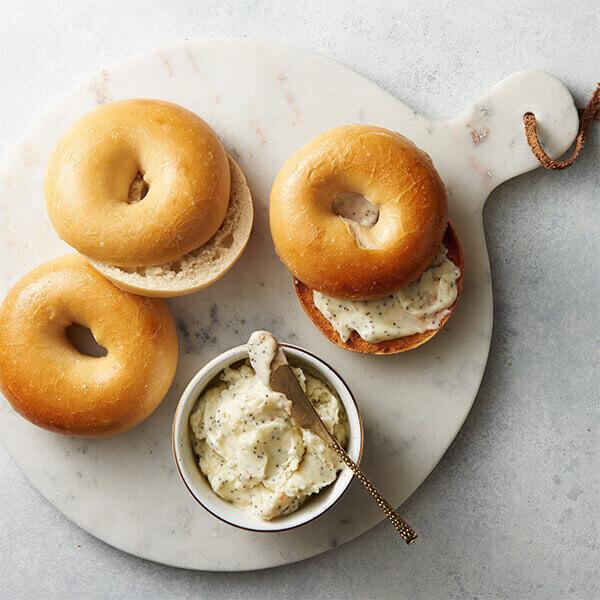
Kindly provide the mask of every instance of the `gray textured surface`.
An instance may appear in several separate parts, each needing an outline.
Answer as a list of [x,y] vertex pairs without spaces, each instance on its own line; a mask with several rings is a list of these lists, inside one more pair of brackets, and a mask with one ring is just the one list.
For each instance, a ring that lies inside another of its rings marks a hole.
[[[495,324],[489,363],[479,396],[461,433],[432,475],[403,508],[420,527],[422,540],[407,551],[385,524],[341,548],[302,563],[262,572],[234,575],[186,572],[159,566],[125,555],[91,538],[61,516],[31,488],[4,452],[0,452],[1,597],[270,597],[557,598],[600,598],[600,411],[598,407],[600,352],[597,311],[600,292],[599,145],[596,130],[580,163],[562,174],[535,172],[501,186],[488,200],[485,217],[495,294]],[[545,68],[563,79],[581,104],[598,76],[596,50],[592,42],[600,24],[598,4],[590,0],[572,12],[571,5],[557,2],[512,4],[445,2],[433,9],[402,2],[392,9],[372,3],[330,2],[326,10],[314,2],[292,9],[276,2],[228,4],[178,3],[26,3],[0,2],[0,111],[4,115],[0,151],[5,152],[30,120],[63,91],[107,64],[140,50],[196,37],[228,35],[271,38],[307,47],[334,57],[366,74],[413,106],[437,116],[452,116],[506,74],[524,67]]]

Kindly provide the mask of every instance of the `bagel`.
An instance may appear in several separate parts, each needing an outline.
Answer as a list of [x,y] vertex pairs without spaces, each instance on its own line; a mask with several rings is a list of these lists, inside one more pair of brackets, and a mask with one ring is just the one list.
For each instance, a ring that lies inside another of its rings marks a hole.
[[235,263],[244,251],[251,232],[253,220],[253,207],[251,194],[242,171],[233,159],[229,156],[231,188],[228,210],[221,226],[209,241],[173,262],[157,266],[129,268],[105,264],[91,260],[92,266],[119,287],[130,292],[152,297],[169,297],[186,295],[207,287],[223,276]]
[[106,104],[85,115],[70,128],[51,153],[43,186],[50,219],[59,236],[82,254],[97,262],[129,268],[144,267],[169,263],[198,248],[212,238],[222,224],[227,211],[230,195],[230,170],[226,152],[216,134],[199,116],[177,105],[158,100],[134,99]]
[[448,309],[446,314],[440,320],[437,328],[405,336],[382,341],[375,343],[364,341],[355,330],[345,342],[325,316],[316,306],[314,300],[314,292],[300,281],[294,277],[294,288],[303,309],[312,321],[325,337],[338,346],[346,350],[361,353],[381,355],[397,354],[417,348],[433,338],[444,326],[454,311],[463,289],[464,281],[464,259],[461,244],[452,223],[448,223],[448,227],[442,243],[447,248],[447,258],[460,269],[460,275],[456,281],[457,291],[456,300]]
[[446,190],[429,156],[400,134],[370,125],[350,125],[331,130],[319,136],[297,151],[281,168],[271,190],[270,225],[276,252],[292,274],[295,290],[302,307],[317,327],[330,341],[347,350],[375,354],[394,354],[416,348],[432,338],[445,324],[454,310],[463,286],[464,261],[458,236],[449,221]]
[[[14,409],[33,424],[55,432],[84,437],[104,437],[124,432],[148,417],[160,403],[171,385],[177,365],[178,346],[175,326],[166,302],[136,296],[119,289],[96,272],[81,255],[68,255],[50,261],[38,267],[25,276],[11,289],[0,307],[0,388]],[[83,354],[69,341],[68,329],[73,323],[88,327],[99,344],[107,350],[105,357],[96,357]]]
[[[357,300],[364,300],[386,296],[411,283],[427,268],[439,250],[448,222],[447,194],[429,156],[400,134],[369,125],[350,125],[330,130],[311,141],[295,153],[283,166],[276,177],[271,191],[269,215],[271,231],[276,251],[282,261],[296,278],[309,288],[336,297]],[[336,199],[356,193],[369,200],[378,216],[372,227],[366,227],[336,213],[333,206]]]

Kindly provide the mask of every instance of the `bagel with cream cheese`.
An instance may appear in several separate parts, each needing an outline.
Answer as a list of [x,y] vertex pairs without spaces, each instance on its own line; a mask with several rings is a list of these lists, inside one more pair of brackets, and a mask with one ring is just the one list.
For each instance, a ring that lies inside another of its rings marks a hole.
[[[271,192],[269,213],[271,232],[277,254],[293,275],[296,292],[305,311],[321,331],[336,344],[349,350],[378,354],[388,354],[406,351],[424,343],[441,329],[454,309],[463,284],[463,256],[456,231],[448,222],[447,192],[429,156],[400,134],[370,125],[349,125],[328,131],[309,142],[286,161],[276,177]],[[389,328],[381,321],[389,317]]]
[[462,292],[464,280],[464,260],[461,245],[453,226],[450,222],[442,243],[448,249],[447,256],[450,261],[460,269],[460,275],[456,281],[457,293],[456,299],[451,306],[449,311],[436,323],[437,327],[423,331],[374,343],[362,339],[356,331],[352,332],[348,339],[343,339],[324,315],[316,306],[314,300],[314,291],[306,286],[296,278],[294,278],[294,286],[296,294],[304,310],[316,326],[328,339],[341,348],[356,352],[380,355],[396,354],[416,348],[424,344],[436,335],[448,321]]
[[[178,344],[175,326],[167,305],[163,300],[155,300],[131,294],[118,288],[97,273],[81,255],[68,255],[47,262],[26,275],[11,289],[0,307],[0,388],[8,401],[17,412],[37,426],[59,433],[85,437],[105,437],[125,432],[149,416],[164,398],[174,378],[178,356]],[[97,343],[107,351],[100,357],[84,354],[70,341],[69,328],[75,324],[89,328]]]
[[136,293],[151,296],[176,296],[190,293],[213,283],[233,265],[242,253],[249,238],[253,217],[252,200],[243,173],[226,151],[214,131],[198,116],[180,106],[159,100],[133,99],[106,104],[85,115],[71,127],[54,148],[47,167],[44,185],[47,209],[53,226],[62,239],[91,260],[93,266],[119,286]]

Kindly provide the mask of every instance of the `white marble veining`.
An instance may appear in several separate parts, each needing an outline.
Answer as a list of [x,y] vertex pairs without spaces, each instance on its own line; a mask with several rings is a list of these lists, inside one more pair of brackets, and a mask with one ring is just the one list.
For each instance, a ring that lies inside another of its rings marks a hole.
[[[0,237],[1,295],[28,269],[66,249],[53,233],[43,206],[41,183],[45,160],[57,139],[71,122],[94,105],[126,97],[157,97],[179,103],[202,115],[213,126],[245,172],[256,202],[255,229],[243,258],[225,278],[203,292],[170,302],[178,323],[182,354],[176,382],[168,397],[150,419],[126,435],[106,440],[76,440],[41,431],[24,422],[3,402],[0,406],[0,438],[24,473],[53,504],[84,529],[118,548],[159,562],[196,569],[227,570],[253,569],[300,560],[357,536],[381,520],[381,514],[356,484],[333,511],[311,525],[283,534],[261,535],[238,531],[213,519],[195,504],[177,478],[170,450],[170,423],[178,395],[199,367],[218,352],[244,341],[253,329],[265,328],[320,355],[342,373],[360,402],[366,427],[365,468],[396,506],[410,496],[439,460],[460,427],[475,397],[486,361],[492,325],[491,283],[482,225],[482,206],[489,192],[502,181],[537,166],[522,137],[520,115],[528,109],[538,114],[547,147],[555,153],[568,147],[576,132],[576,113],[567,89],[551,76],[535,71],[513,75],[496,86],[464,117],[433,123],[369,81],[338,63],[300,50],[260,42],[226,41],[221,42],[190,42],[138,56],[105,70],[55,103],[32,125],[0,165],[0,211],[4,219]],[[466,278],[463,298],[448,327],[429,344],[409,354],[388,358],[356,356],[329,344],[308,321],[295,301],[289,275],[274,257],[265,214],[270,185],[278,168],[291,152],[322,130],[353,121],[372,123],[400,131],[430,153],[449,189],[451,216],[464,245]]]

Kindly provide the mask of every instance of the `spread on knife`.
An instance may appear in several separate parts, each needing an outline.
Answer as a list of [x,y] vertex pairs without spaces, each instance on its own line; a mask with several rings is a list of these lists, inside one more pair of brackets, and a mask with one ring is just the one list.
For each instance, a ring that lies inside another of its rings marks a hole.
[[[284,395],[271,390],[268,384],[272,365],[286,358],[273,337],[269,332],[255,332],[249,340],[248,349],[251,363],[225,368],[220,376],[220,382],[204,392],[190,418],[193,446],[199,460],[199,466],[214,491],[223,498],[263,519],[270,519],[295,511],[309,495],[316,493],[335,480],[342,465],[335,453],[317,436],[310,431],[299,428],[289,416],[288,401]],[[343,446],[346,442],[348,429],[347,418],[341,401],[325,383],[298,367],[293,367],[294,374],[325,425]]]
[[447,250],[443,245],[431,264],[415,282],[386,297],[365,301],[357,301],[335,298],[316,291],[313,292],[314,304],[330,323],[345,342],[354,330],[366,341],[375,343],[385,340],[397,338],[439,328],[441,320],[448,314],[448,310],[454,303],[458,295],[457,282],[461,270],[446,257]]
[[280,364],[288,364],[285,355],[274,337],[270,332],[262,331],[256,331],[251,335],[247,344],[248,353],[250,364],[253,369],[260,380],[266,388],[270,389],[270,377],[273,370]]

